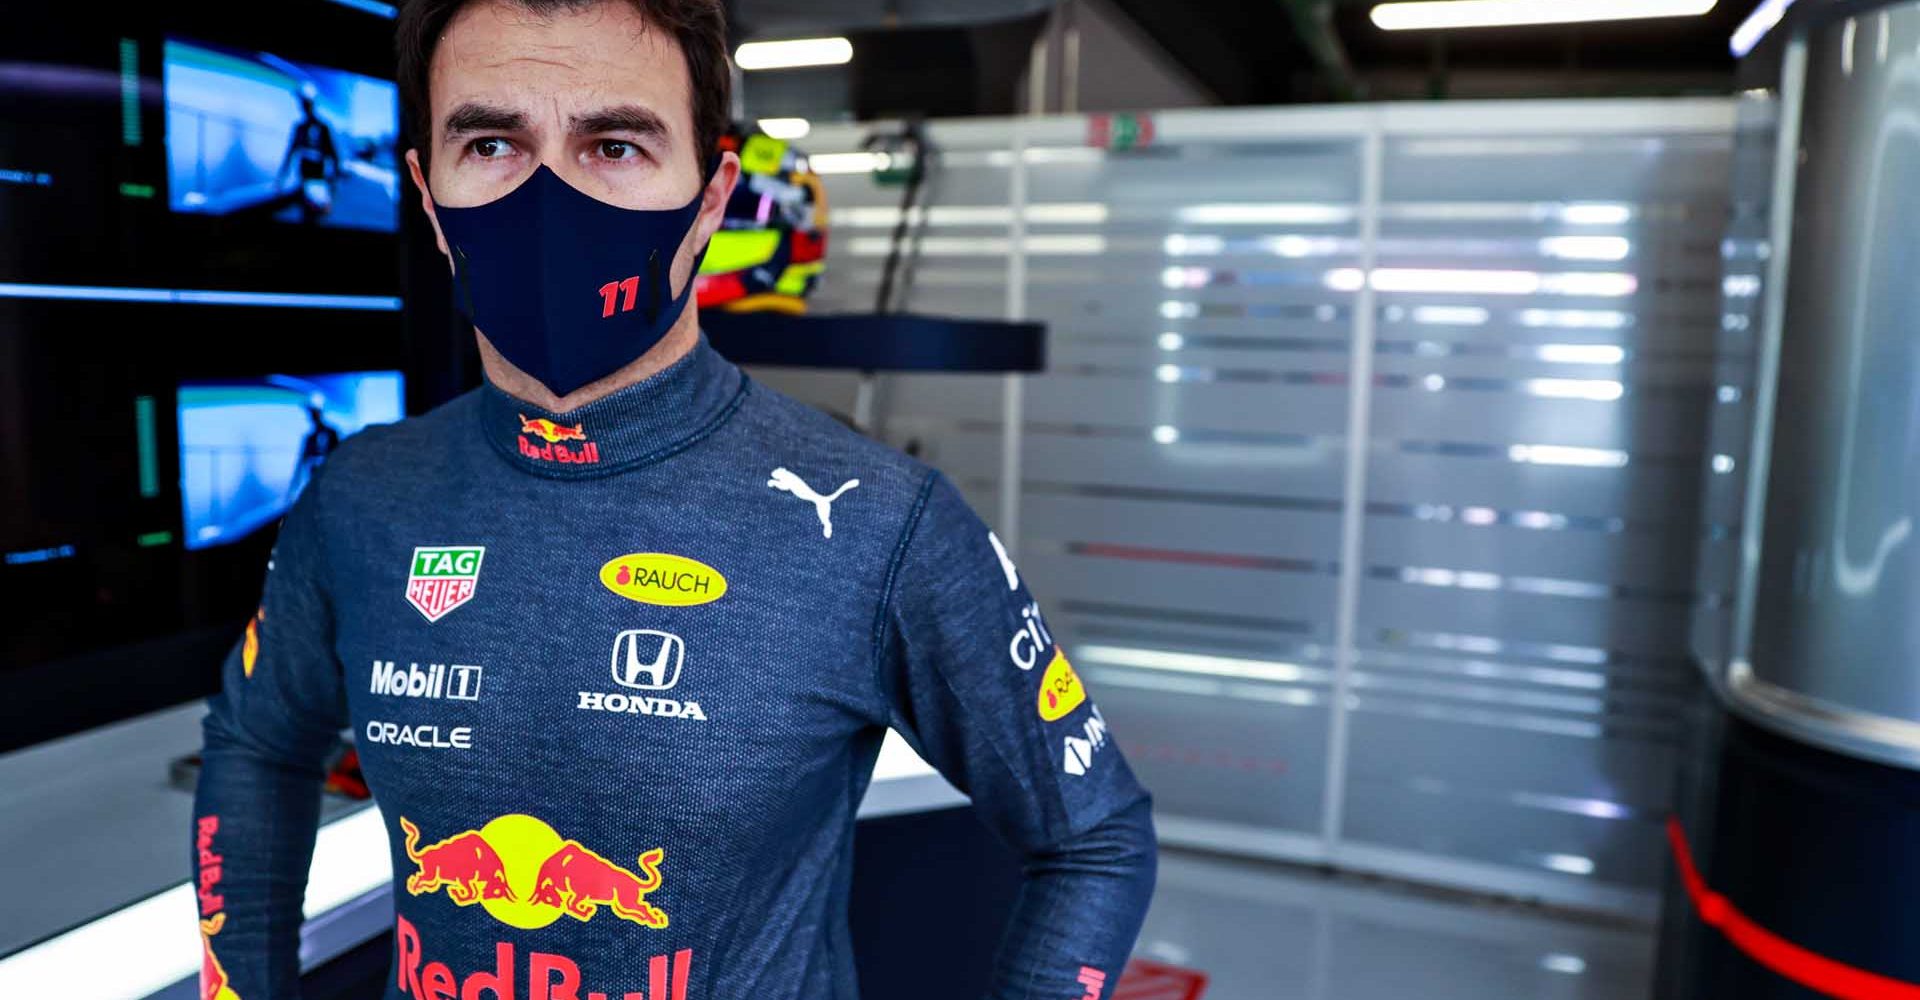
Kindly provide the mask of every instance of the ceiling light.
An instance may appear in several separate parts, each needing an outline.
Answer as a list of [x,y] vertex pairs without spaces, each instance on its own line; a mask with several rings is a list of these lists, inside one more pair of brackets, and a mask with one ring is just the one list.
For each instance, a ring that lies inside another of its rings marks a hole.
[[1548,24],[1702,15],[1713,9],[1717,0],[1418,0],[1414,2],[1383,3],[1374,7],[1370,16],[1374,24],[1384,30],[1443,29]]
[[749,71],[846,64],[852,57],[852,45],[846,37],[827,37],[744,43],[735,51],[735,62],[741,70]]
[[761,131],[774,139],[783,140],[796,140],[804,137],[810,133],[810,122],[804,118],[761,118],[757,123]]
[[1735,31],[1730,40],[1730,50],[1735,57],[1745,57],[1782,20],[1788,8],[1795,0],[1764,0]]

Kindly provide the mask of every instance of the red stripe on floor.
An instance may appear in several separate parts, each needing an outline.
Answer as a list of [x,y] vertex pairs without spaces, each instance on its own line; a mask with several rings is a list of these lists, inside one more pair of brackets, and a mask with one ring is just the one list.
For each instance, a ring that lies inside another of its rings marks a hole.
[[1920,1000],[1920,986],[1886,977],[1821,956],[1774,934],[1738,911],[1725,896],[1708,888],[1695,865],[1685,834],[1677,816],[1667,822],[1667,834],[1683,883],[1697,913],[1706,924],[1719,930],[1735,947],[1765,967],[1798,984],[1842,1000]]
[[1200,1000],[1208,982],[1207,975],[1196,970],[1135,958],[1128,962],[1110,1000]]

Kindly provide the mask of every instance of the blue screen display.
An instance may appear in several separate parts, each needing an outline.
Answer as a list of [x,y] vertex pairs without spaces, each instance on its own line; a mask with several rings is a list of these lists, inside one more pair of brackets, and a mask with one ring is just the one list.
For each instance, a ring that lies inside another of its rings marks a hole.
[[175,212],[244,217],[261,216],[287,222],[393,232],[397,226],[399,176],[397,164],[398,92],[393,82],[254,52],[168,38],[163,52],[169,204]]
[[179,441],[185,548],[200,549],[235,541],[275,521],[286,512],[319,465],[340,441],[370,425],[394,422],[404,417],[403,375],[395,370],[298,376],[286,375],[181,384],[178,393]]

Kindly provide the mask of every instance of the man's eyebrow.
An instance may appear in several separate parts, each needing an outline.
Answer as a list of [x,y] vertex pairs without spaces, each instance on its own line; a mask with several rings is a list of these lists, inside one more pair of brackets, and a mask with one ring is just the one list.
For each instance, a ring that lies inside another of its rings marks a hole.
[[636,105],[623,105],[598,110],[582,115],[569,116],[569,130],[575,137],[616,132],[623,132],[663,139],[670,134],[666,122],[655,112]]
[[526,130],[528,117],[522,112],[501,106],[468,102],[460,105],[448,114],[443,124],[443,131],[449,140],[480,132],[516,132]]

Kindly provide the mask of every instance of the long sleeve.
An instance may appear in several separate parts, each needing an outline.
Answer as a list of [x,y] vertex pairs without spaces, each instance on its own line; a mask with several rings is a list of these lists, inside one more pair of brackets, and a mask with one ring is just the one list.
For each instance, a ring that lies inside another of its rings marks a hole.
[[202,936],[202,996],[230,1000],[292,1000],[299,996],[299,934],[306,881],[316,838],[324,759],[347,715],[341,672],[332,650],[333,617],[328,595],[320,497],[324,466],[284,519],[269,563],[261,606],[223,662],[221,690],[209,699],[203,725],[203,764],[196,792],[190,846]]
[[1036,601],[999,543],[949,480],[935,472],[895,552],[888,596],[876,624],[877,681],[890,706],[893,727],[957,788],[968,794],[982,820],[1025,859],[1023,884],[997,959],[991,996],[995,1000],[1098,1000],[1110,996],[1143,922],[1157,870],[1149,794],[1140,786],[1117,746],[1100,711],[1049,631]]

